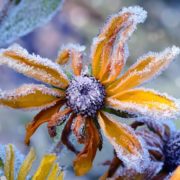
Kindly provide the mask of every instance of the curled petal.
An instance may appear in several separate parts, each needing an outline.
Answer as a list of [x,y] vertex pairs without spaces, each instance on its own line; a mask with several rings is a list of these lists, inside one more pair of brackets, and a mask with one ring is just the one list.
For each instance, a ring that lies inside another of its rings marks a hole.
[[57,112],[58,112],[60,108],[64,103],[65,102],[58,102],[53,106],[48,108],[41,111],[35,116],[33,121],[28,124],[27,123],[26,129],[25,144],[29,144],[30,140],[31,137],[39,126],[44,123],[48,122],[53,115]]
[[68,85],[68,80],[66,76],[55,63],[52,62],[48,59],[42,58],[39,56],[29,54],[27,51],[18,45],[14,44],[16,45],[11,46],[7,49],[2,49],[0,52],[0,64],[4,64],[20,73],[24,73],[23,74],[36,79],[45,83],[61,88],[66,88]]
[[36,158],[36,154],[34,149],[32,148],[31,148],[28,154],[22,164],[19,170],[17,179],[19,180],[23,180],[27,178],[25,177],[27,177],[29,172],[32,167],[33,163]]
[[69,108],[65,108],[67,109],[58,112],[53,115],[48,122],[48,126],[46,127],[48,127],[49,135],[52,137],[56,136],[56,126],[59,125],[64,122],[71,111],[71,109]]
[[73,163],[75,173],[77,176],[81,176],[85,174],[91,169],[94,158],[95,158],[96,152],[101,142],[100,139],[99,133],[96,127],[91,119],[87,119],[86,121],[85,138],[85,145],[83,150],[77,155],[75,160],[74,161],[74,165]]
[[70,142],[69,137],[71,135],[72,129],[72,125],[75,115],[73,114],[71,114],[62,132],[61,136],[61,140],[64,145],[66,145],[67,148],[76,154],[78,153],[78,152],[72,143]]
[[[104,70],[108,68],[113,71],[113,66],[114,68],[117,64],[118,68],[115,69],[116,73],[112,75],[118,74],[121,70],[125,62],[125,43],[129,37],[133,32],[134,31],[137,24],[142,22],[144,21],[146,17],[146,12],[141,8],[136,6],[134,7],[128,8],[124,8],[122,11],[115,15],[110,18],[100,33],[98,37],[94,39],[94,41],[92,45],[92,69],[93,75],[97,78],[101,77],[102,79],[102,74],[106,73],[105,72]],[[115,55],[114,58],[113,62],[109,62],[111,61],[111,54],[113,49],[112,45],[113,46],[119,32],[120,32],[121,36],[117,50],[114,55]]]
[[170,180],[176,180],[180,179],[180,166],[175,169],[177,170],[175,170],[170,178]]
[[82,68],[82,62],[83,64],[82,60],[83,56],[82,51],[86,50],[85,49],[85,47],[83,46],[73,44],[69,44],[68,46],[63,47],[61,51],[60,51],[56,60],[57,63],[60,64],[66,64],[71,57],[72,61],[72,68],[75,75],[78,76],[81,74]]
[[24,85],[14,90],[8,91],[3,92],[2,90],[0,93],[0,105],[2,105],[17,109],[26,109],[45,108],[51,106],[56,103],[56,101],[64,97],[64,92],[50,88],[48,88],[43,85],[38,85],[30,84],[28,85]]
[[85,118],[80,115],[78,115],[75,119],[75,121],[73,125],[73,129],[72,127],[73,132],[77,139],[79,143],[84,143],[85,139],[83,132],[82,132],[85,125]]
[[112,107],[112,108],[124,111],[127,111],[128,113],[135,114],[140,117],[145,116],[146,118],[161,119],[172,119],[176,118],[179,114],[180,110],[179,102],[173,98],[169,97],[165,94],[161,94],[152,90],[144,89],[135,89],[131,90],[125,91],[118,95],[111,98],[107,98],[106,101],[107,105]]
[[117,80],[112,83],[108,88],[107,86],[107,94],[110,96],[117,95],[117,94],[122,92],[122,91],[130,89],[140,85],[145,82],[151,79],[155,76],[160,74],[163,70],[167,68],[168,66],[176,56],[180,53],[180,49],[178,47],[174,46],[172,48],[168,48],[166,49],[162,52],[158,54],[159,53],[151,53],[151,52],[146,55],[145,55],[142,57],[131,67],[129,69],[126,73]]
[[[141,171],[145,166],[143,167],[141,166],[142,160],[147,158],[148,160],[148,154],[145,153],[147,153],[144,149],[141,142],[134,132],[131,128],[118,122],[117,122],[111,118],[111,119],[104,114],[105,113],[100,112],[98,115],[98,119],[100,126],[101,127],[103,131],[105,136],[109,139],[110,143],[113,145],[115,150],[117,154],[117,157],[120,158],[127,167],[130,167],[136,169],[137,171]],[[146,166],[148,164],[147,162]]]

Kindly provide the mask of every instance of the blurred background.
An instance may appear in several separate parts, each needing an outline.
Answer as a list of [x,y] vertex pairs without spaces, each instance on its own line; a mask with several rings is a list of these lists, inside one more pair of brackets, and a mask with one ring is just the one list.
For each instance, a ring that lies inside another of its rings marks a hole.
[[[39,54],[43,57],[47,57],[53,60],[55,60],[58,51],[62,45],[69,43],[78,43],[87,47],[86,52],[87,57],[84,59],[88,60],[89,51],[92,40],[98,33],[100,28],[102,27],[107,17],[114,13],[118,12],[123,6],[141,5],[148,13],[148,17],[145,23],[139,25],[129,42],[130,57],[128,59],[126,68],[135,62],[138,57],[149,51],[160,51],[169,46],[175,45],[180,46],[180,0],[152,0],[150,1],[136,0],[66,0],[61,12],[58,12],[54,18],[47,24],[35,30],[31,33],[16,41],[29,51]],[[13,143],[20,148],[23,152],[28,151],[23,142],[25,131],[24,125],[31,120],[36,112],[25,112],[3,108],[0,108],[0,143]],[[180,98],[180,58],[179,56],[161,76],[149,83],[145,86],[153,88],[161,92],[165,92],[177,98]],[[19,86],[24,83],[38,83],[30,79],[29,79],[3,66],[0,69],[0,89],[11,89]],[[52,142],[49,137],[46,128],[46,124],[40,128],[38,130],[32,138],[31,144],[35,146],[39,155],[46,152]],[[180,127],[180,120],[175,123]]]

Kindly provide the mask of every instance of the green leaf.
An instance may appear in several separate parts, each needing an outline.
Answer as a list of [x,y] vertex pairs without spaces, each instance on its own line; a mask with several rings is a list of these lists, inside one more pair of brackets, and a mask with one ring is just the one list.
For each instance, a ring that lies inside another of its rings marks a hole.
[[117,110],[110,108],[107,107],[103,108],[104,111],[117,116],[124,118],[133,118],[138,117],[136,115],[128,113],[128,112]]
[[59,8],[62,1],[63,0],[20,0],[22,1],[17,0],[16,1],[12,1],[7,10],[6,14],[7,14],[0,22],[0,46],[4,46],[6,44],[10,43],[20,37],[32,31],[36,28],[49,21],[57,11]]

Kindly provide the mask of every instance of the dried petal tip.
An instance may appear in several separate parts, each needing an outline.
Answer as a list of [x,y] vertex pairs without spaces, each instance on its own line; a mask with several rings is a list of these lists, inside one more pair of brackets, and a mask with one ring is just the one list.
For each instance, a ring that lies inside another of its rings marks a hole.
[[180,164],[180,132],[175,132],[169,139],[166,143],[164,147],[165,161],[165,168],[169,171],[171,172],[172,171],[176,169]]
[[131,17],[138,23],[143,23],[147,17],[147,13],[142,7],[138,6],[132,6],[134,7],[123,8],[121,13],[127,13],[125,12],[129,13],[128,12],[134,15],[134,16]]

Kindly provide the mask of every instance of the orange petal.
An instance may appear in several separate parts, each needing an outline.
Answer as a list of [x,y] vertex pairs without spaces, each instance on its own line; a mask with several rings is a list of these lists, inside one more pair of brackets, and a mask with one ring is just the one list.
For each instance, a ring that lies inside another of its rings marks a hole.
[[171,177],[170,176],[170,180],[179,180],[180,178],[180,167],[179,165],[173,173]]
[[[130,8],[125,8],[119,13],[111,17],[109,21],[107,22],[97,38],[94,41],[92,45],[92,70],[93,74],[97,79],[101,80],[103,79],[101,79],[106,71],[105,69],[110,69],[107,67],[111,67],[111,63],[113,67],[117,65],[120,66],[115,70],[119,71],[115,73],[120,72],[125,60],[124,47],[125,43],[129,37],[135,29],[135,26],[139,23],[143,22],[146,17],[146,12],[142,9],[139,7],[134,7]],[[121,36],[120,40],[118,41],[120,42],[116,52],[115,53],[114,62],[110,62],[113,49],[113,46],[119,32],[120,32]],[[131,29],[129,26],[131,23]]]
[[24,49],[18,45],[14,45],[7,48],[9,49],[4,49],[0,51],[0,64],[4,64],[20,73],[22,73],[26,75],[27,76],[31,77],[48,84],[61,88],[66,88],[68,85],[68,80],[66,76],[60,69],[61,68],[48,59],[42,58],[39,56],[32,55],[30,54]]
[[73,121],[75,116],[74,114],[71,114],[62,132],[61,136],[61,140],[64,145],[66,145],[66,146],[68,149],[76,154],[78,153],[78,152],[72,143],[70,142],[69,137],[71,134]]
[[135,169],[139,170],[141,161],[144,158],[146,158],[144,152],[143,148],[140,141],[131,128],[124,124],[124,125],[118,122],[117,122],[111,118],[107,117],[104,113],[100,112],[99,111],[98,118],[98,119],[100,126],[103,131],[105,136],[109,139],[110,142],[113,146],[117,154],[118,158],[120,158],[126,166],[135,168]]
[[178,101],[164,94],[161,94],[157,92],[151,90],[145,89],[135,89],[131,90],[125,91],[111,98],[107,98],[106,101],[107,105],[112,107],[112,108],[124,111],[126,111],[129,113],[135,114],[147,117],[158,119],[167,119],[167,118],[171,119],[176,118],[180,111],[180,107]]
[[68,46],[63,47],[63,48],[59,53],[57,58],[56,61],[59,64],[66,64],[71,57],[72,61],[72,68],[75,75],[78,76],[81,74],[82,68],[82,60],[83,56],[82,51],[86,50],[85,49],[85,47],[83,46],[73,44],[69,44]]
[[47,125],[49,134],[51,137],[55,137],[56,135],[56,126],[61,124],[62,123],[66,120],[67,116],[72,110],[69,108],[65,108],[65,109],[58,112],[53,115],[48,122],[48,127]]
[[76,137],[78,141],[78,142],[83,144],[85,140],[84,134],[82,134],[82,131],[81,133],[83,127],[85,126],[85,118],[80,115],[79,115],[75,118],[75,122],[73,124],[73,129],[72,127],[73,132]]
[[26,109],[41,108],[45,108],[49,106],[52,106],[56,101],[61,99],[64,98],[64,92],[55,89],[49,88],[43,85],[40,85],[30,84],[28,85],[24,85],[14,90],[8,91],[3,92],[2,90],[0,93],[0,104],[6,106],[17,109]]
[[110,97],[111,96],[115,95],[125,90],[133,88],[140,85],[145,82],[151,79],[155,76],[160,74],[164,69],[168,67],[168,66],[176,56],[180,53],[180,49],[174,46],[172,48],[168,48],[166,49],[162,52],[158,54],[159,53],[149,53],[141,58],[131,67],[129,69],[124,75],[114,82],[108,87],[107,88],[107,93]]
[[85,145],[83,150],[77,155],[75,160],[74,161],[74,165],[73,163],[75,173],[77,176],[81,176],[84,175],[91,169],[93,161],[95,157],[98,146],[99,148],[100,142],[100,138],[99,133],[96,127],[91,119],[87,119],[86,122],[86,131],[85,129],[86,136]]
[[33,121],[28,124],[27,123],[26,129],[25,144],[29,145],[28,144],[30,143],[30,139],[31,137],[39,126],[44,123],[48,122],[53,115],[57,112],[58,112],[60,108],[64,103],[62,102],[58,102],[53,106],[48,108],[41,111],[35,116]]

